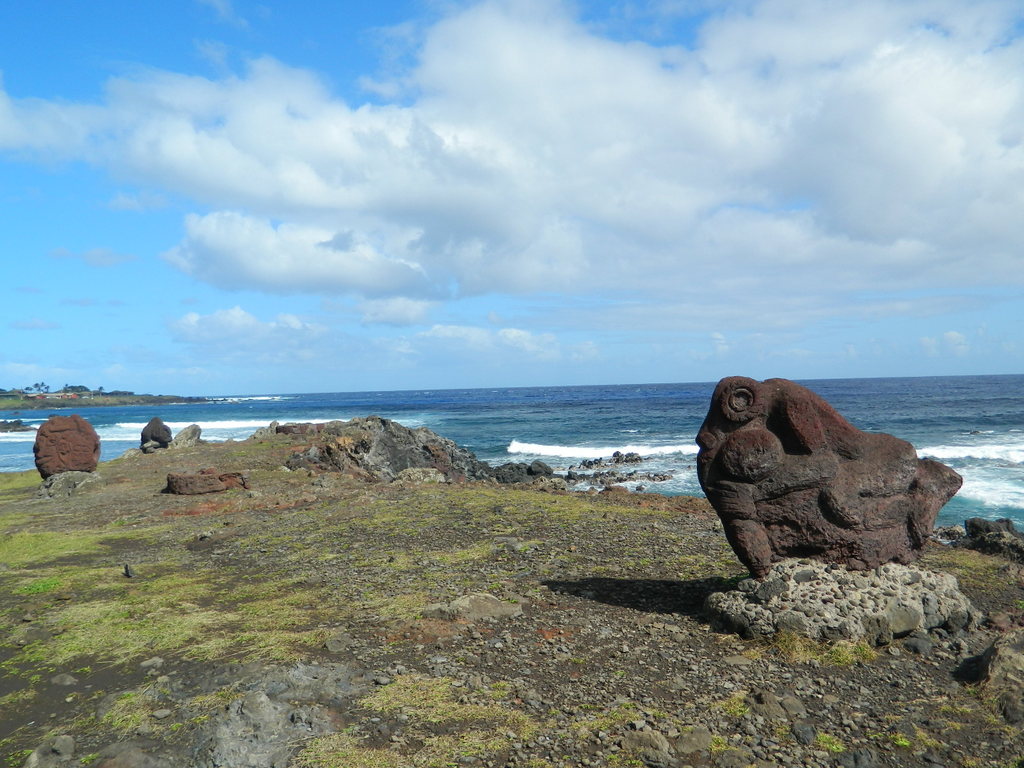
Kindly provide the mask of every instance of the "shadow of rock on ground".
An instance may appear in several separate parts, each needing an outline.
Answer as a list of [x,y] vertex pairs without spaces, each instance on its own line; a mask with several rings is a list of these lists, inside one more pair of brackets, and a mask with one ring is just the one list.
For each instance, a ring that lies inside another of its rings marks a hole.
[[733,589],[737,582],[737,578],[716,577],[686,580],[624,579],[601,577],[592,577],[574,580],[548,580],[541,583],[552,591],[561,594],[572,595],[580,598],[649,613],[676,614],[699,617],[707,596],[713,593]]

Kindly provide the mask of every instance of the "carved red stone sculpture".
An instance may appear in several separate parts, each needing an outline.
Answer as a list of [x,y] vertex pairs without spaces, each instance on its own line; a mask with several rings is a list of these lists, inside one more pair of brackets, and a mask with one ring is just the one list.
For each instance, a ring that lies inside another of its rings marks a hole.
[[38,430],[34,444],[35,466],[44,480],[55,474],[70,471],[93,472],[97,466],[100,454],[100,439],[94,428],[84,419],[76,414],[71,416],[51,416]]
[[698,435],[698,476],[704,492],[722,520],[728,540],[738,556],[756,578],[765,575],[772,563],[786,557],[812,557],[858,569],[869,569],[888,562],[909,563],[916,559],[929,535],[939,510],[961,487],[962,478],[949,467],[929,459],[918,459],[912,444],[887,434],[863,432],[851,425],[823,399],[806,388],[782,378],[760,382],[744,377],[729,377],[717,384],[707,416]]

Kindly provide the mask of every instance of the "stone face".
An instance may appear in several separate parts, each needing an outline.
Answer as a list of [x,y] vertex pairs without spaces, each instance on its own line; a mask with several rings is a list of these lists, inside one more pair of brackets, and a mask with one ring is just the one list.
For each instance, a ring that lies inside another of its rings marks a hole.
[[141,433],[140,449],[145,453],[150,453],[156,450],[166,448],[170,445],[172,438],[172,433],[169,427],[158,417],[154,417],[146,424]]
[[810,557],[866,570],[888,562],[909,563],[916,559],[928,538],[939,510],[957,491],[963,480],[952,469],[932,460],[918,458],[912,445],[891,435],[863,432],[852,426],[826,402],[808,389],[782,378],[759,382],[742,376],[723,379],[716,388],[709,411],[698,435],[698,476],[704,492],[722,520],[729,543],[754,576],[761,577],[782,557]]
[[67,471],[92,472],[96,469],[100,454],[100,440],[95,430],[86,420],[76,414],[71,416],[51,416],[38,430],[34,446],[35,466],[44,480],[52,475]]

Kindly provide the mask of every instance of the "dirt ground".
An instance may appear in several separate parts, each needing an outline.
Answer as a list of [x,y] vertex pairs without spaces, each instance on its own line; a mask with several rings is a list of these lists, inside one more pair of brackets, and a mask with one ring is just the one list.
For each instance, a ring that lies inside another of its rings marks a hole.
[[[64,499],[38,498],[36,472],[0,476],[0,766],[49,765],[142,766],[530,766],[1013,766],[1024,765],[1024,736],[1004,721],[969,673],[972,661],[997,635],[994,627],[876,649],[854,644],[823,645],[788,637],[760,643],[713,631],[701,613],[705,598],[746,578],[706,501],[644,494],[548,492],[489,484],[378,484],[282,468],[288,455],[305,447],[301,437],[281,435],[262,441],[208,444],[119,459],[99,466],[99,481]],[[1019,613],[1024,597],[1019,570],[986,555],[930,544],[920,565],[957,574],[963,591],[987,615]],[[167,474],[207,469],[245,473],[250,488],[196,496],[162,494]]]

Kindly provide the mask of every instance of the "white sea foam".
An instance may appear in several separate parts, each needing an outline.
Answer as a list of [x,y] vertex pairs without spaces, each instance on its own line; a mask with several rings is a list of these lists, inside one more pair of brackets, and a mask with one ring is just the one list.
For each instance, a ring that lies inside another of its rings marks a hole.
[[513,440],[506,449],[509,454],[524,454],[565,458],[588,459],[608,458],[618,451],[622,453],[637,453],[643,456],[665,456],[674,454],[695,455],[698,450],[697,446],[689,444],[677,445],[629,445],[602,447],[549,445],[530,443]]
[[[174,422],[164,422],[174,432],[196,423],[204,430],[217,430],[254,429],[265,426],[270,422],[261,418],[260,420],[221,420],[192,422],[188,421]],[[119,422],[112,428],[127,430],[140,431],[146,426],[146,422]]]
[[1012,443],[996,443],[965,445],[942,445],[922,447],[918,450],[919,456],[945,460],[964,460],[971,459],[993,461],[1002,461],[1016,463],[1024,463],[1024,445],[1020,442]]
[[1016,508],[1024,510],[1024,482],[1005,477],[993,477],[991,472],[981,471],[975,474],[964,475],[964,485],[957,494],[963,498],[979,502],[986,506],[1005,508]]

